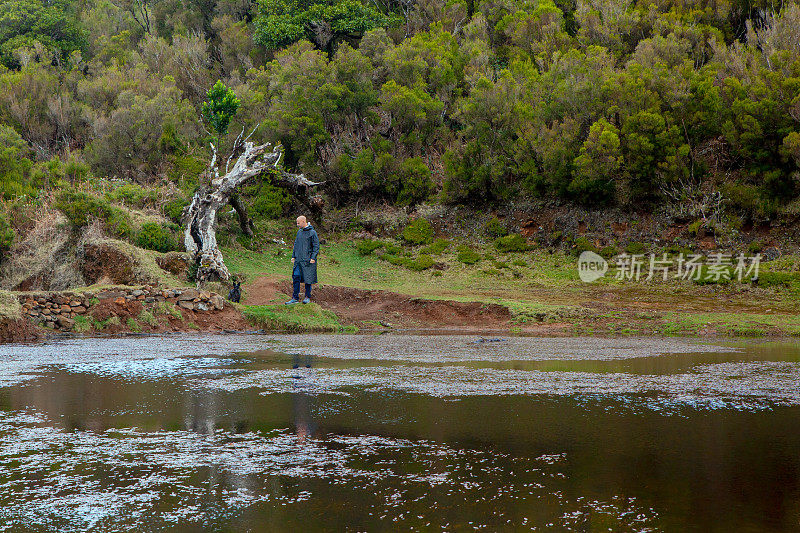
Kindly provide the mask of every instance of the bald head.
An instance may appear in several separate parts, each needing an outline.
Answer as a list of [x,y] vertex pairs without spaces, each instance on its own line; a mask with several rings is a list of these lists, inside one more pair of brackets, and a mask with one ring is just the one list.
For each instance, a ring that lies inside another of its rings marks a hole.
[[298,228],[304,228],[308,225],[306,217],[302,215],[299,215],[296,220],[296,224]]

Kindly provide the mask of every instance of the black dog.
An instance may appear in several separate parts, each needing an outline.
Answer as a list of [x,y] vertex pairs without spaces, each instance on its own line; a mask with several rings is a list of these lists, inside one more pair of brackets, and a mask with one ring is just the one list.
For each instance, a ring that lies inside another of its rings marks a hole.
[[233,281],[233,288],[229,292],[228,299],[233,302],[239,303],[241,298],[240,281]]

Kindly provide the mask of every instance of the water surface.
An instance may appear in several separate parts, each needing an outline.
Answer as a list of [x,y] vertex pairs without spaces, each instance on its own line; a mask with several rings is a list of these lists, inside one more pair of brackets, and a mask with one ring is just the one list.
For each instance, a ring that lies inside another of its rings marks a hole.
[[224,336],[180,335],[115,339],[84,339],[29,346],[0,346],[0,531],[198,531],[434,530],[643,531],[800,531],[800,345],[791,341],[716,343],[670,339],[543,339],[519,337],[306,335],[296,336],[254,335]]

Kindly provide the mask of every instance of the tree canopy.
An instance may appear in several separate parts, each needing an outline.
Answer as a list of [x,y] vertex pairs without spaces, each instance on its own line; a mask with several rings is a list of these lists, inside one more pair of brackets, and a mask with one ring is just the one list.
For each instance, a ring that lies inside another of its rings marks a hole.
[[259,4],[259,15],[255,22],[255,42],[269,49],[278,49],[289,45],[305,37],[313,43],[317,49],[332,53],[336,45],[345,37],[358,38],[366,31],[379,27],[386,27],[397,20],[384,14],[374,7],[354,0],[261,0]]
[[[244,127],[256,142],[282,143],[286,168],[322,183],[330,205],[338,207],[363,199],[402,205],[431,201],[488,205],[516,198],[543,198],[588,205],[654,209],[691,190],[720,196],[731,226],[792,216],[800,207],[800,7],[794,0],[772,9],[764,3],[627,0],[481,0],[378,0],[262,0],[32,1],[0,0],[0,136],[7,141],[0,157],[1,193],[5,198],[34,198],[43,190],[90,178],[116,178],[142,186],[169,183],[178,191],[164,203],[164,214],[175,221],[208,164],[211,137],[225,151]],[[242,194],[264,217],[282,214],[290,201],[265,182],[247,186]]]
[[[44,3],[39,0],[1,0],[0,5],[0,58],[6,66],[15,67],[30,59],[41,60],[42,51],[46,50],[56,54],[60,58],[65,58],[70,52],[86,49],[87,43],[86,35],[74,14],[76,7],[67,0],[59,0]],[[37,44],[43,48],[37,51]]]

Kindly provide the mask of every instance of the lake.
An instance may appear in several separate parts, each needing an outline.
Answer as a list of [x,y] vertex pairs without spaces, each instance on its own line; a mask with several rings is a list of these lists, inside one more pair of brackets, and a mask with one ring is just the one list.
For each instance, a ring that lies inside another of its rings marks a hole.
[[65,339],[42,344],[0,346],[0,531],[381,531],[385,530],[510,531],[800,531],[800,343],[791,339],[742,341],[657,338],[551,338],[430,335],[248,335],[244,334]]

